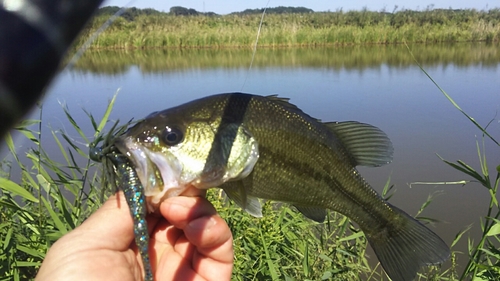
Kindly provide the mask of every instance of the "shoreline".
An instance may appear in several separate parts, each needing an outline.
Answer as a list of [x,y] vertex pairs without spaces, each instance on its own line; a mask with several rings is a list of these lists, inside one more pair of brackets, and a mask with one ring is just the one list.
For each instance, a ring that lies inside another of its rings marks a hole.
[[[308,44],[286,45],[287,44],[279,45],[260,45],[256,47],[259,49],[276,49],[299,48],[311,48],[334,47],[372,46],[393,46],[408,44],[415,45],[449,44],[472,43],[478,43],[495,44],[500,43],[500,40],[493,41],[481,40],[465,40],[463,41],[446,41],[424,42],[415,41],[413,42],[406,42],[404,41],[400,42],[382,43],[373,42],[357,43],[336,43],[314,44],[315,43]],[[128,51],[141,50],[149,51],[147,50],[205,50],[203,49],[212,50],[220,50],[243,49],[253,49],[255,46],[235,45],[230,45],[216,46],[212,45],[202,46],[194,46],[189,45],[185,46],[167,46],[163,47],[155,46],[129,46],[125,47],[121,46],[97,47],[91,46],[86,49],[90,51],[113,50],[121,51],[120,50]],[[81,46],[77,46],[72,49],[77,50],[74,48],[78,48]]]
[[[466,10],[454,11],[425,11],[421,12],[403,11],[394,13],[366,12],[341,12],[298,14],[270,14],[265,17],[258,41],[258,47],[276,48],[287,47],[331,46],[344,46],[366,44],[395,44],[469,42],[500,42],[500,9],[485,11]],[[260,22],[260,15],[190,16],[177,16],[166,14],[157,14],[153,15],[140,15],[131,20],[118,18],[91,43],[90,49],[101,49],[182,48],[253,48]],[[79,46],[89,38],[110,18],[106,14],[94,17],[73,46]]]

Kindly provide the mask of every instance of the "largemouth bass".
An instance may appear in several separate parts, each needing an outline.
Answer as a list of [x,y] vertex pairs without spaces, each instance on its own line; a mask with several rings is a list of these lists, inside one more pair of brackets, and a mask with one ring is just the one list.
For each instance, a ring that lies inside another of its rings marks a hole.
[[237,93],[210,96],[169,109],[151,114],[131,128],[115,142],[116,147],[130,159],[144,188],[148,209],[153,212],[164,198],[180,195],[190,186],[202,189],[221,187],[231,199],[252,215],[262,216],[259,198],[290,203],[306,216],[317,221],[325,220],[325,209],[333,210],[345,215],[357,223],[363,231],[389,277],[395,281],[413,280],[421,266],[441,263],[449,257],[450,249],[437,235],[404,212],[383,200],[360,175],[356,169],[356,165],[379,166],[392,161],[392,145],[385,133],[373,126],[357,122],[337,122],[323,123],[311,117],[284,99],[273,96],[267,97]]

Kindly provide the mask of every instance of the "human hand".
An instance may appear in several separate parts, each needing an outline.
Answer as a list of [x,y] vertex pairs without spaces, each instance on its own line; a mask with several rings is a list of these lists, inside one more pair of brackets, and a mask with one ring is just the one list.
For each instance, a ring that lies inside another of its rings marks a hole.
[[[205,198],[180,196],[166,199],[160,206],[159,210],[162,217],[148,216],[147,220],[151,239],[149,251],[155,280],[230,280],[233,264],[233,248],[232,237],[229,227],[217,214],[215,209]],[[93,214],[81,225],[58,240],[49,251],[36,278],[37,281],[48,280],[142,280],[144,275],[142,261],[134,241],[133,224],[124,196],[121,192],[117,195],[111,196],[100,209]]]

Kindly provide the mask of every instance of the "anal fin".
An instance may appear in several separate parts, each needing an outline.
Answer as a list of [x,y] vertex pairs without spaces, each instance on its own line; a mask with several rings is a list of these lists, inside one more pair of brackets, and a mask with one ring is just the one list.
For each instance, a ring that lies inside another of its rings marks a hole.
[[294,205],[304,216],[317,222],[324,222],[326,215],[326,210],[322,208],[317,207],[305,206]]

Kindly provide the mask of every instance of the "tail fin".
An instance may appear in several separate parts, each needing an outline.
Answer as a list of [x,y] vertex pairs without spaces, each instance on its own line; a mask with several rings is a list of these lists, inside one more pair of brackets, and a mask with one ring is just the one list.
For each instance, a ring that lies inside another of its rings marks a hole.
[[374,233],[369,230],[365,232],[368,240],[388,276],[394,281],[410,281],[414,279],[418,270],[423,266],[436,264],[440,264],[449,258],[450,254],[450,249],[439,236],[410,216],[401,210],[392,206],[393,209],[404,222],[398,223],[399,227],[381,232]]

